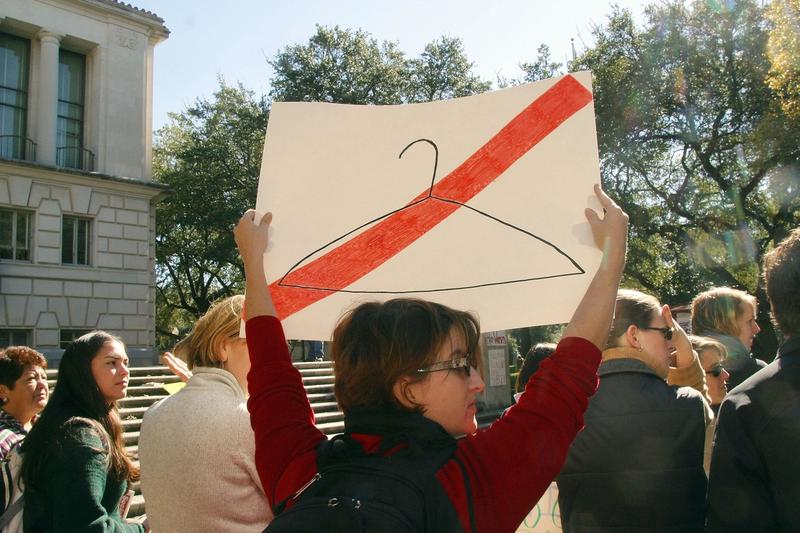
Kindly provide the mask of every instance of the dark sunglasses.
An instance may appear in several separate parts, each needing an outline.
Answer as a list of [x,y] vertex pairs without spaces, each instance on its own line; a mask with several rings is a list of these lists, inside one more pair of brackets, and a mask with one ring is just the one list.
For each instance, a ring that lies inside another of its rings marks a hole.
[[724,370],[724,369],[721,365],[717,364],[709,370],[704,373],[709,374],[716,378],[720,376]]
[[657,328],[659,327],[644,327],[640,329],[659,331],[663,336],[665,340],[671,340],[673,336],[674,329],[671,327]]
[[443,361],[439,361],[429,366],[417,370],[416,372],[420,374],[442,371],[455,371],[464,377],[469,377],[472,368],[477,368],[477,362],[473,354],[467,354],[467,355]]

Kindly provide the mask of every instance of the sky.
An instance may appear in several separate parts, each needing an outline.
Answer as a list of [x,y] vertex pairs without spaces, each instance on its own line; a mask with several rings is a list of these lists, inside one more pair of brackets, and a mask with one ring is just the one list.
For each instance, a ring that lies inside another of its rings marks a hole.
[[562,62],[571,56],[571,37],[578,52],[592,44],[591,27],[604,23],[614,4],[629,9],[642,21],[644,6],[658,0],[406,0],[399,2],[352,0],[212,0],[127,0],[135,6],[153,12],[162,18],[172,34],[155,48],[153,123],[156,130],[168,122],[167,113],[182,111],[199,97],[209,98],[218,86],[220,76],[230,83],[239,82],[259,95],[267,93],[273,72],[266,60],[287,46],[306,43],[315,32],[315,24],[365,30],[379,41],[395,41],[408,57],[418,57],[426,44],[444,35],[461,38],[468,58],[474,63],[475,72],[483,78],[494,82],[498,75],[518,77],[518,63],[535,60],[537,47],[543,43],[549,45],[553,59]]

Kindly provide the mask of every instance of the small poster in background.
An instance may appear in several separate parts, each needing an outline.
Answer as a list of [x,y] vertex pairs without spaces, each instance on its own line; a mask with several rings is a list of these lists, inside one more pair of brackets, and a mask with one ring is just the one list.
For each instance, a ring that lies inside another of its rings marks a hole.
[[505,348],[499,348],[489,347],[488,350],[489,386],[503,386],[507,384],[507,375],[508,371],[507,367],[506,352]]

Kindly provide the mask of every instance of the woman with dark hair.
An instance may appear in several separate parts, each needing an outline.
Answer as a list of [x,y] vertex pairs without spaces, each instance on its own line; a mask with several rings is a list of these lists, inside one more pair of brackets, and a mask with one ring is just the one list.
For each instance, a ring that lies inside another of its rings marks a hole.
[[111,532],[142,532],[148,530],[145,524],[127,523],[120,516],[119,504],[130,483],[138,479],[139,472],[124,448],[121,422],[115,403],[126,396],[128,383],[128,357],[121,339],[102,331],[93,331],[77,339],[66,348],[59,366],[58,380],[51,398],[23,444],[22,477],[25,485],[24,532],[94,531]]
[[[337,401],[345,414],[345,434],[329,442],[317,428],[298,372],[292,364],[263,270],[271,214],[258,221],[253,210],[245,213],[234,232],[246,272],[247,337],[252,365],[248,375],[250,416],[256,439],[256,465],[269,500],[276,504],[277,515],[267,531],[344,531],[513,532],[549,486],[583,422],[583,412],[597,384],[596,370],[611,320],[612,309],[625,257],[627,216],[599,187],[594,188],[605,213],[603,220],[594,210],[585,210],[595,243],[606,254],[554,352],[528,384],[528,393],[489,429],[476,430],[476,396],[485,388],[480,374],[479,323],[472,314],[412,298],[362,304],[346,314],[334,330],[331,353]],[[399,530],[388,525],[390,516],[407,527]],[[515,453],[508,453],[509,443],[515,444]],[[369,521],[384,516],[377,526]]]
[[35,417],[41,412],[47,402],[49,392],[46,374],[47,362],[42,353],[26,346],[10,346],[0,352],[0,460],[4,459],[12,448],[26,436],[31,427]]
[[520,396],[524,391],[530,378],[535,374],[542,362],[554,352],[557,346],[553,343],[538,343],[532,347],[526,355],[524,359],[516,381],[515,388],[514,400],[518,401]]

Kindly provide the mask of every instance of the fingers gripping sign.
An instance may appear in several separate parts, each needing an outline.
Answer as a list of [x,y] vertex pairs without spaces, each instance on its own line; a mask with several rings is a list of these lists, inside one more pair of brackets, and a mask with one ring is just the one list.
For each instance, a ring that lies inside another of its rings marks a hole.
[[255,262],[258,262],[260,267],[261,257],[266,252],[269,242],[269,229],[272,219],[272,213],[266,213],[263,217],[259,217],[258,213],[253,209],[249,209],[244,214],[234,230],[234,237],[246,268]]
[[584,212],[590,225],[596,246],[603,251],[604,264],[611,258],[618,255],[622,252],[624,260],[624,252],[626,248],[628,220],[628,216],[602,189],[600,185],[594,185],[594,191],[603,209],[603,219],[594,209],[588,208]]
[[243,215],[234,230],[234,238],[244,265],[246,281],[246,298],[245,303],[246,319],[263,315],[276,316],[274,304],[268,286],[264,270],[264,257],[269,245],[269,231],[272,220],[272,213],[267,213],[261,218],[254,209],[249,209]]

